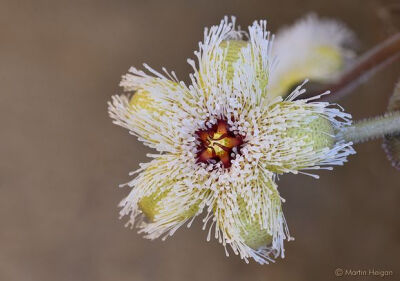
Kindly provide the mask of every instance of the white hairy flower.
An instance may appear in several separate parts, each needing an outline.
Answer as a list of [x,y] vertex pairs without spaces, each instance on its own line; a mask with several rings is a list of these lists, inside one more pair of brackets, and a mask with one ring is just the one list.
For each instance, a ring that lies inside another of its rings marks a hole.
[[312,14],[294,23],[294,25],[284,28],[277,33],[274,41],[272,53],[277,57],[277,63],[270,76],[269,86],[271,94],[275,96],[286,94],[291,88],[296,86],[306,79],[318,82],[329,82],[334,80],[342,69],[350,62],[354,56],[353,52],[350,48],[354,42],[354,36],[352,32],[346,28],[344,24],[333,20],[325,19],[319,19],[316,15]]
[[154,160],[140,165],[140,169],[132,173],[137,176],[126,185],[132,188],[130,193],[121,203],[121,216],[129,216],[129,225],[137,225],[147,238],[154,239],[171,235],[182,225],[191,223],[196,216],[204,214],[204,228],[208,227],[208,241],[212,234],[225,248],[228,255],[228,246],[247,262],[250,257],[260,263],[267,263],[277,257],[284,256],[284,240],[291,240],[282,210],[282,202],[276,182],[278,175],[286,173],[302,173],[310,175],[306,170],[329,169],[334,165],[342,165],[348,155],[354,153],[350,143],[335,142],[335,131],[351,123],[351,116],[336,106],[325,102],[316,102],[311,99],[301,99],[302,84],[286,99],[270,96],[268,84],[271,64],[271,40],[264,21],[254,22],[246,32],[235,29],[235,19],[224,18],[220,24],[205,30],[204,39],[199,45],[199,51],[195,52],[197,62],[188,60],[194,71],[190,76],[191,86],[178,80],[174,72],[169,73],[165,70],[160,74],[145,64],[147,73],[132,67],[121,83],[125,90],[135,92],[131,98],[126,95],[114,96],[109,104],[109,112],[115,124],[126,128],[141,141],[159,153],[148,155]]

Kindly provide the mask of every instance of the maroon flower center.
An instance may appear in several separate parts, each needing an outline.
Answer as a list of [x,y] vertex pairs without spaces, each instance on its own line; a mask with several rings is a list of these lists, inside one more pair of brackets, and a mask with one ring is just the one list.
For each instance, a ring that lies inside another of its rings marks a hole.
[[205,130],[200,130],[196,132],[196,134],[201,142],[199,146],[199,151],[197,155],[198,159],[198,162],[207,163],[213,163],[221,161],[224,167],[227,168],[231,167],[232,154],[235,147],[236,147],[238,153],[240,147],[243,143],[243,138],[234,134],[234,133],[230,131],[227,122],[223,120],[219,120],[216,124],[209,129]]

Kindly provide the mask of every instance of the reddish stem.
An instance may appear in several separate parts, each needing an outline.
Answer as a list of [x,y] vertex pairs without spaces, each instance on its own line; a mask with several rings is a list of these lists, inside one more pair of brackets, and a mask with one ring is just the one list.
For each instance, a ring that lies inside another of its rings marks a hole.
[[323,101],[335,101],[351,93],[354,88],[363,83],[371,76],[385,66],[400,58],[400,32],[399,32],[373,48],[360,57],[349,69],[345,70],[335,82],[326,86],[321,89],[317,93],[313,91],[301,97],[303,98],[315,96],[326,91],[331,91],[331,95],[325,95],[318,100]]

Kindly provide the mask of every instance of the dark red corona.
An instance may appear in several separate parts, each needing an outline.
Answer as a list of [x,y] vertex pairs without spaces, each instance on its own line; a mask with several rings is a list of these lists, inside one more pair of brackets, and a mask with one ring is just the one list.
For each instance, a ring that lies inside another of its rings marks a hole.
[[200,130],[196,132],[197,135],[201,143],[199,146],[198,159],[199,162],[207,163],[211,163],[211,160],[217,161],[221,161],[225,168],[229,168],[231,165],[232,156],[231,155],[234,148],[236,147],[238,152],[243,142],[243,138],[234,134],[234,133],[229,130],[229,126],[225,120],[219,120],[216,124],[209,129],[205,130]]

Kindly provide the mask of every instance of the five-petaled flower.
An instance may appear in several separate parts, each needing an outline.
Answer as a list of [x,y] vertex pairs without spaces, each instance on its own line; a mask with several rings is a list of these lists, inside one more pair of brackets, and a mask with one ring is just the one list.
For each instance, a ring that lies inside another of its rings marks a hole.
[[114,96],[109,105],[109,112],[115,123],[126,128],[146,145],[156,150],[158,154],[148,155],[154,160],[140,165],[135,178],[126,184],[132,188],[130,193],[121,203],[121,216],[130,215],[128,224],[137,226],[150,239],[172,235],[180,226],[192,223],[195,217],[204,214],[204,228],[208,227],[208,240],[213,232],[228,254],[227,244],[247,262],[250,257],[260,263],[267,263],[277,257],[284,256],[284,240],[290,240],[290,236],[282,210],[282,202],[276,182],[278,175],[286,173],[308,173],[304,170],[329,169],[333,165],[342,165],[348,155],[354,153],[350,143],[337,142],[334,137],[337,130],[351,123],[351,116],[333,104],[300,98],[304,91],[301,84],[286,98],[273,92],[269,84],[272,68],[272,47],[270,35],[266,28],[266,21],[254,22],[247,32],[236,29],[234,19],[224,18],[219,25],[205,30],[204,41],[199,44],[199,51],[195,52],[198,61],[188,60],[194,71],[190,76],[190,86],[179,80],[173,72],[162,74],[145,65],[148,73],[133,68],[123,78],[121,84],[126,90],[135,92],[131,98],[127,95]]

